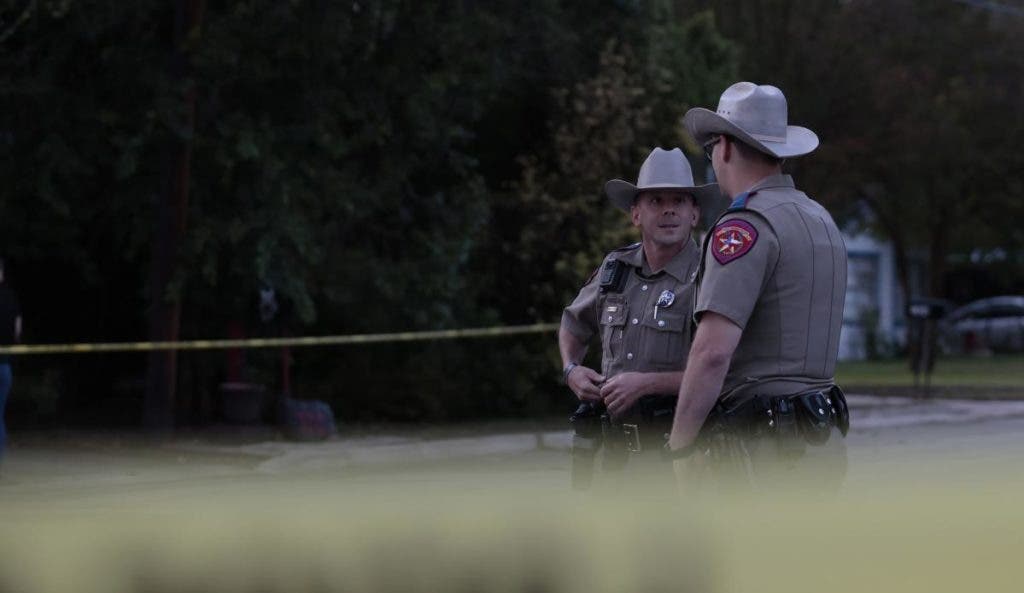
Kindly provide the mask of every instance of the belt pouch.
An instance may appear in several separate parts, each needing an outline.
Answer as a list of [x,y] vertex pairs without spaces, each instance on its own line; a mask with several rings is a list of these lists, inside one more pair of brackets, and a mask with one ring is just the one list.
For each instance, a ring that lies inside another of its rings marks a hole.
[[822,392],[816,391],[797,395],[791,399],[795,406],[800,431],[807,443],[814,445],[821,445],[829,439],[832,430],[832,418],[831,407]]
[[773,426],[780,457],[785,458],[795,458],[804,454],[806,447],[806,442],[800,432],[795,406],[789,398],[781,397],[773,400],[771,407]]
[[837,385],[833,385],[828,392],[828,400],[835,415],[835,424],[840,430],[844,437],[847,435],[850,423],[849,410],[845,396],[841,388]]

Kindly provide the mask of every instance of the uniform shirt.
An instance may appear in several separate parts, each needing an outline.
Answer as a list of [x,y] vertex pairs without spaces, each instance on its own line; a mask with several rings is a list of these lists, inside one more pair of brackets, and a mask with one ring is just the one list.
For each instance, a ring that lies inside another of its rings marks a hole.
[[[692,336],[690,318],[692,310],[695,280],[700,258],[699,247],[690,239],[659,273],[650,274],[640,243],[612,252],[606,257],[599,270],[610,260],[617,259],[628,264],[627,274],[623,289],[618,293],[600,293],[600,274],[595,274],[563,312],[561,325],[585,344],[599,333],[602,344],[602,373],[607,379],[626,371],[645,372],[679,371],[684,370]],[[655,307],[666,291],[672,295],[672,305]]]
[[844,241],[830,214],[820,205],[795,188],[790,175],[773,175],[762,180],[734,202],[707,236],[695,308],[695,319],[708,310],[723,315],[743,330],[725,379],[720,400],[728,404],[738,404],[755,395],[781,395],[829,385],[833,382],[846,289],[847,257]]

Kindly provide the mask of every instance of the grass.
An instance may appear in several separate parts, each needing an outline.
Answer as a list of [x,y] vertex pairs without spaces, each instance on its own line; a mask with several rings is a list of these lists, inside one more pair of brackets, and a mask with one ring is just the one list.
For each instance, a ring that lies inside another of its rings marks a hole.
[[[936,395],[975,397],[1024,398],[1024,354],[976,357],[939,358],[936,362],[930,381]],[[869,392],[873,389],[889,392],[914,388],[914,376],[906,359],[881,361],[857,361],[839,362],[836,373],[837,381],[847,391]]]

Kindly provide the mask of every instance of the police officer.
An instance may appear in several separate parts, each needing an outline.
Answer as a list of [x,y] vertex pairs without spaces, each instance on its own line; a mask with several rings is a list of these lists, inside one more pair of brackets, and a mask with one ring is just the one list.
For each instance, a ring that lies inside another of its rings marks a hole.
[[[602,404],[613,419],[623,421],[645,395],[670,397],[664,425],[657,434],[656,452],[663,445],[690,344],[693,289],[699,262],[699,248],[691,236],[703,210],[711,209],[722,197],[715,185],[694,186],[690,165],[680,149],[655,148],[642,165],[636,185],[619,179],[608,181],[604,189],[615,206],[631,215],[632,224],[641,230],[641,242],[612,251],[563,313],[558,337],[565,382],[581,401]],[[602,346],[601,372],[581,364],[589,342],[599,336]]]
[[688,110],[683,122],[708,155],[722,191],[733,200],[705,239],[694,313],[697,326],[686,372],[682,382],[668,448],[681,482],[731,467],[740,469],[745,483],[756,487],[792,469],[814,466],[808,476],[838,484],[845,473],[846,455],[842,439],[849,421],[841,391],[833,388],[846,288],[847,254],[841,234],[826,209],[795,188],[792,177],[781,173],[782,160],[812,152],[818,145],[818,137],[808,128],[788,125],[787,100],[777,87],[741,82],[730,86],[721,96],[716,112],[699,108]]

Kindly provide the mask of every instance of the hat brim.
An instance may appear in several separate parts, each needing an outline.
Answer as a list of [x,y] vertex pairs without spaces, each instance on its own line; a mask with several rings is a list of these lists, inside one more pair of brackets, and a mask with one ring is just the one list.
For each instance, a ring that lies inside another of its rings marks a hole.
[[726,198],[721,192],[717,184],[709,184],[698,186],[685,186],[665,184],[640,187],[620,179],[615,179],[607,182],[605,186],[605,190],[611,202],[618,208],[626,212],[630,212],[635,200],[636,195],[641,191],[658,189],[663,190],[676,191],[692,195],[703,213],[720,208],[724,209]]
[[692,108],[683,117],[684,124],[699,144],[704,145],[714,134],[723,134],[731,136],[760,151],[779,158],[788,158],[808,154],[816,149],[819,144],[818,136],[809,129],[798,126],[787,126],[786,142],[760,141],[738,126],[714,112],[704,108]]

